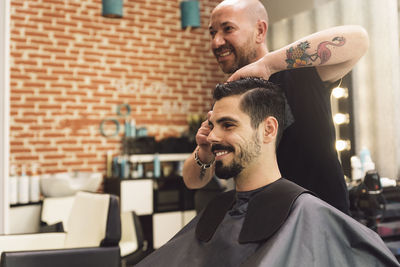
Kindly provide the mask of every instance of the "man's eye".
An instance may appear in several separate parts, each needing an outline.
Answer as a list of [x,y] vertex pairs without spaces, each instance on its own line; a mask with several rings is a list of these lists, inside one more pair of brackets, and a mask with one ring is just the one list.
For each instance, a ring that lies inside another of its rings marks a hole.
[[233,31],[233,27],[231,26],[226,26],[225,28],[224,26],[224,31],[227,32],[232,32]]
[[216,33],[216,31],[211,31],[209,32],[211,37],[214,37]]
[[223,123],[223,127],[226,129],[229,129],[235,126],[234,125],[234,124],[229,123],[225,123],[224,125]]

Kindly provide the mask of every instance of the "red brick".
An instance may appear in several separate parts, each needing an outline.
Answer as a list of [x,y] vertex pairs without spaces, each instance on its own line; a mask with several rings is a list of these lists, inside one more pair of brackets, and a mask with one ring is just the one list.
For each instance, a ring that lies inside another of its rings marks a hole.
[[48,140],[32,140],[28,142],[30,143],[28,144],[33,145],[40,145],[47,146],[51,144],[52,143]]
[[61,147],[61,150],[65,152],[82,152],[85,150],[81,147]]
[[57,145],[65,145],[63,144],[69,145],[73,145],[77,144],[77,140],[59,140],[55,142]]
[[43,155],[43,158],[46,160],[57,160],[64,159],[65,157],[64,153],[59,153],[61,154],[49,154]]
[[[56,25],[66,26],[73,27],[77,27],[77,23],[73,22],[65,21],[67,20],[57,19],[56,21]],[[67,39],[73,39],[73,38],[66,36],[68,35],[63,35],[57,34],[56,38]]]
[[54,75],[73,75],[73,71],[67,70],[53,70],[50,72]]
[[91,49],[89,48],[93,48],[93,44],[83,43],[77,44],[79,43],[75,44],[75,47],[81,49],[86,48]]
[[53,148],[49,147],[44,147],[46,148],[36,148],[35,151],[39,153],[44,153],[53,152],[53,153],[58,151],[58,149],[54,147]]
[[42,168],[51,167],[50,171],[45,171],[42,173],[50,173],[61,172],[61,170],[57,170],[57,168],[56,168],[58,164],[59,163],[49,162],[43,163],[43,162],[40,164]]
[[19,74],[15,74],[11,73],[10,75],[11,79],[20,80],[30,80],[30,76],[28,75]]
[[24,155],[22,156],[15,156],[15,160],[18,162],[31,161],[37,162],[39,159],[39,157],[34,155]]
[[60,105],[61,104],[40,104],[39,107],[39,109],[53,110],[57,110],[61,108]]
[[41,64],[45,67],[58,67],[63,68],[65,67],[65,63],[63,62],[44,62]]
[[80,153],[82,154],[78,154],[75,156],[79,159],[90,159],[97,158],[97,154],[95,153]]
[[65,32],[65,27],[58,26],[44,25],[43,24],[43,28],[45,31],[54,32]]
[[31,153],[31,149],[27,148],[12,148],[11,150],[10,148],[10,153],[17,153],[15,154],[20,153],[18,154],[23,153]]
[[82,166],[82,162],[83,163],[80,159],[79,161],[63,161],[62,164],[64,166]]
[[62,54],[66,53],[66,49],[55,47],[46,47],[42,49],[46,52],[54,53],[58,53]]
[[31,41],[32,44],[43,45],[53,45],[53,42],[49,41],[50,40],[40,39],[32,38]]
[[71,77],[67,76],[62,79],[66,81],[79,82],[83,82],[84,80],[83,76],[82,78],[78,77]]

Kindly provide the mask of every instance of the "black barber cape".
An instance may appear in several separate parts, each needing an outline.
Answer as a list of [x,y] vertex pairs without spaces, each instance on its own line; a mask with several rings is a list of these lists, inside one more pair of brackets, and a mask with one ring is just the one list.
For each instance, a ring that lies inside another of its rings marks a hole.
[[330,267],[335,266],[339,267],[400,266],[394,257],[377,234],[348,216],[319,199],[301,187],[282,178],[262,188],[247,192],[241,192],[231,191],[223,193],[211,201],[204,211],[197,216],[170,240],[163,246],[142,260],[137,266],[193,267],[197,266],[206,267],[258,266],[281,267]]

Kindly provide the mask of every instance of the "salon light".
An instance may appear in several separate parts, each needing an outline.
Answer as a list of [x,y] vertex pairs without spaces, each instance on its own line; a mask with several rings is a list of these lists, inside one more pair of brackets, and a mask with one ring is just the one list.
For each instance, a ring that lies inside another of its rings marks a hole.
[[332,93],[333,97],[338,98],[336,99],[343,98],[347,98],[348,96],[348,92],[347,88],[337,87],[333,89]]
[[109,18],[122,18],[123,16],[123,0],[102,0],[102,16]]
[[346,150],[350,150],[351,146],[350,141],[348,140],[336,140],[336,145],[335,143],[336,150],[340,152]]
[[180,3],[181,15],[181,23],[182,29],[184,29],[188,27],[196,28],[201,26],[200,21],[200,14],[199,1],[197,0],[185,0]]
[[342,113],[338,113],[334,115],[333,119],[335,123],[336,124],[338,125],[345,124],[349,123],[349,115],[347,114]]

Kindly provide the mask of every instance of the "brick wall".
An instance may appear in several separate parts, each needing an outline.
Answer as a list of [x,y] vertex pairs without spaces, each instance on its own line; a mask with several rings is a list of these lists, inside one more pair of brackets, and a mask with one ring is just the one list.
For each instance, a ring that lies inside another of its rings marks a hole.
[[124,0],[124,16],[121,20],[101,17],[101,0],[11,0],[11,76],[10,163],[18,166],[39,163],[40,174],[68,171],[104,171],[106,151],[111,150],[116,154],[120,153],[120,146],[123,127],[117,136],[106,138],[99,133],[99,124],[105,118],[115,118],[123,125],[125,117],[116,115],[116,107],[120,104],[129,104],[131,108],[130,118],[135,119],[137,125],[147,127],[149,134],[157,137],[178,136],[186,129],[188,114],[203,114],[210,109],[212,87],[225,79],[209,50],[208,20],[211,10],[220,1],[214,0],[200,0],[202,28],[181,30],[179,0]]

